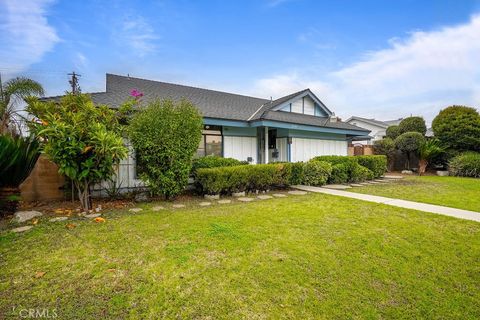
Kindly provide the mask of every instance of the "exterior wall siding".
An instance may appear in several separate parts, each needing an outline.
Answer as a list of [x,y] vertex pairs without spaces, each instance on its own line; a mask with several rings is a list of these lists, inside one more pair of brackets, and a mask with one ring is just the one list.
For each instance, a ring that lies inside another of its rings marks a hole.
[[316,156],[327,155],[337,155],[346,156],[348,151],[348,145],[347,141],[335,140],[309,139],[301,138],[292,138],[291,151],[291,162],[306,161],[311,159]]
[[228,136],[224,136],[224,143],[223,148],[224,157],[233,158],[242,161],[246,161],[250,156],[252,159],[253,164],[257,163],[257,140],[256,136],[254,137]]

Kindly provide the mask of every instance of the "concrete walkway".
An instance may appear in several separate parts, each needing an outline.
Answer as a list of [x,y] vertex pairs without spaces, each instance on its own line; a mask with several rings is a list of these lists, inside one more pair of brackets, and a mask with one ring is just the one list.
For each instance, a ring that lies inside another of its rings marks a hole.
[[341,190],[327,189],[328,188],[298,185],[297,185],[292,187],[296,189],[312,192],[320,193],[351,198],[371,202],[384,204],[402,208],[404,208],[416,210],[433,213],[469,220],[480,222],[480,212],[477,212],[447,207],[417,202],[397,199],[371,195],[355,193]]

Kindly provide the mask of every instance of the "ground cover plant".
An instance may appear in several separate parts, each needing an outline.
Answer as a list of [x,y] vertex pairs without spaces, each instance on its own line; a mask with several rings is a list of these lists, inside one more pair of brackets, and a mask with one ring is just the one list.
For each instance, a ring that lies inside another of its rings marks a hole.
[[144,211],[136,214],[116,211],[104,215],[106,222],[75,221],[76,228],[68,229],[61,223],[45,223],[41,219],[35,228],[23,234],[1,233],[0,313],[4,318],[19,317],[15,310],[34,307],[54,309],[59,319],[122,319],[201,318],[225,319],[238,318],[308,319],[315,318],[374,318],[393,319],[416,318],[445,318],[474,319],[480,317],[480,264],[480,223],[320,194],[309,195],[227,205],[215,204],[207,208],[190,205],[185,209],[170,209],[170,203],[164,211],[154,212],[148,208],[159,204],[143,205]]
[[423,176],[419,177],[416,176],[412,177],[406,177],[402,180],[385,184],[370,185],[359,188],[348,189],[349,191],[401,199],[421,202],[475,211],[480,212],[480,179],[476,178],[447,177],[431,176]]

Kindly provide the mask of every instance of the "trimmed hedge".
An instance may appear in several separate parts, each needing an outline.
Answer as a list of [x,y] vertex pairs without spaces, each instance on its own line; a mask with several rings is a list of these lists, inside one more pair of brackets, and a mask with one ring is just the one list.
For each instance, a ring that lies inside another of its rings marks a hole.
[[303,184],[308,185],[317,186],[325,185],[332,171],[332,166],[330,163],[323,161],[310,161],[305,163],[304,167],[303,178]]
[[347,163],[339,163],[332,166],[332,171],[330,176],[328,180],[328,183],[339,184],[347,183],[349,181],[350,173],[350,168],[351,166]]
[[383,155],[368,155],[364,156],[319,156],[312,159],[314,161],[325,161],[330,163],[333,165],[332,172],[328,180],[329,183],[341,184],[351,182],[359,182],[380,177],[386,172],[387,166],[387,158]]
[[269,164],[247,165],[211,168],[199,168],[196,173],[196,185],[200,192],[206,194],[229,194],[235,192],[263,190],[269,189],[273,187],[297,184],[303,184],[319,186],[325,184],[332,170],[331,164],[321,161],[312,161],[314,162],[285,163]]
[[456,156],[450,161],[449,166],[449,171],[452,175],[456,176],[473,177],[480,178],[480,153],[470,152],[466,152]]
[[[351,182],[359,182],[372,179],[383,175],[386,170],[386,156],[358,156],[354,157],[342,156],[318,156],[307,162],[248,165],[238,165],[237,160],[225,162],[231,166],[206,168],[197,168],[196,173],[196,185],[200,192],[208,194],[227,194],[235,192],[265,190],[278,186],[283,186],[300,184],[320,186],[328,182],[339,184]],[[206,163],[221,163],[218,157],[210,157]]]
[[225,158],[213,155],[209,155],[201,158],[194,159],[192,163],[192,172],[195,173],[198,169],[203,168],[228,167],[233,166],[245,165],[249,163],[246,161],[242,161],[232,158]]
[[355,157],[359,164],[369,169],[373,174],[373,178],[378,178],[384,175],[387,170],[387,157],[384,155],[367,155],[363,156],[355,156]]

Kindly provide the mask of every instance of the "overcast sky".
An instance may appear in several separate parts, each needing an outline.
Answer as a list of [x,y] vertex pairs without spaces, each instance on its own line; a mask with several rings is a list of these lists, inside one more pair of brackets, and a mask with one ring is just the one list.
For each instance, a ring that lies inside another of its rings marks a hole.
[[343,118],[355,115],[387,120],[412,114],[424,116],[428,122],[443,108],[452,104],[480,106],[480,2],[464,0],[408,1],[348,1],[344,0],[320,1],[293,0],[225,1],[104,1],[0,0],[0,71],[3,78],[25,75],[41,82],[49,95],[61,94],[68,89],[67,73],[73,70],[81,74],[80,84],[84,92],[104,91],[106,72],[228,91],[268,98],[276,98],[307,87],[311,88],[325,104]]

